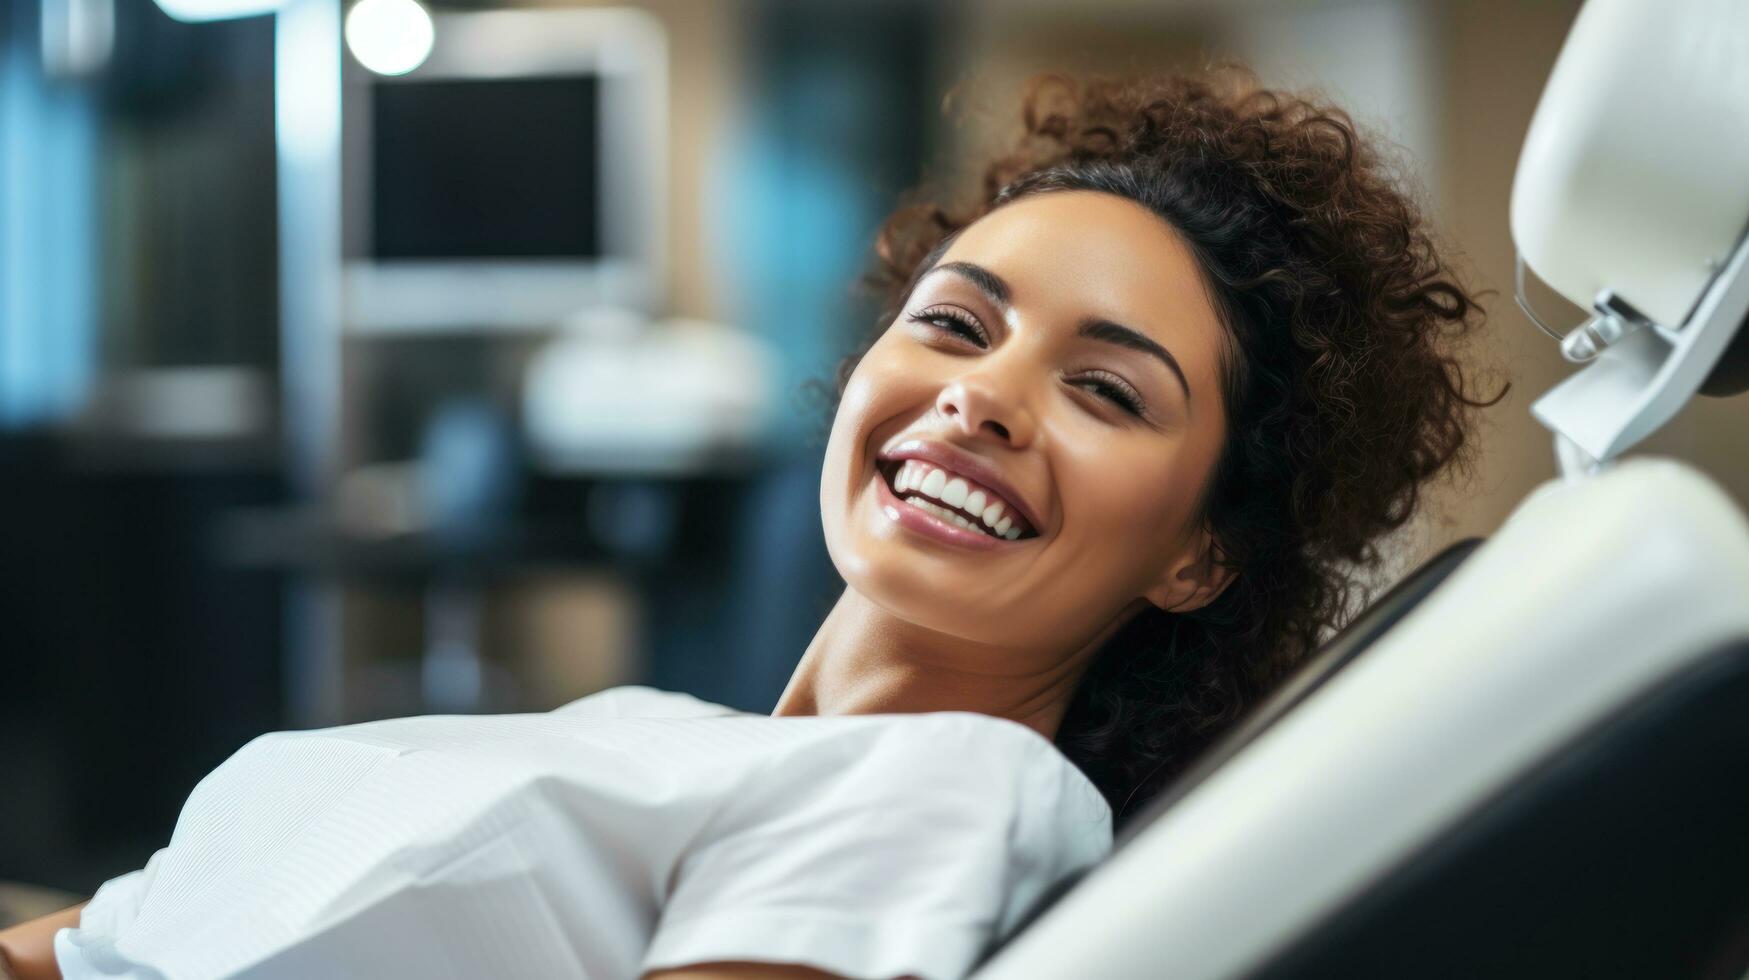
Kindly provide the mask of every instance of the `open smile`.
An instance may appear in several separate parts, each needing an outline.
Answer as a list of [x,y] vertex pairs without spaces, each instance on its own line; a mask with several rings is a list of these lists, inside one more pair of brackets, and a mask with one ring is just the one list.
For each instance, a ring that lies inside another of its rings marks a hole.
[[878,500],[885,515],[904,528],[945,543],[982,550],[1012,547],[1039,535],[1011,505],[992,491],[940,467],[909,459],[894,459],[878,463],[873,481]]

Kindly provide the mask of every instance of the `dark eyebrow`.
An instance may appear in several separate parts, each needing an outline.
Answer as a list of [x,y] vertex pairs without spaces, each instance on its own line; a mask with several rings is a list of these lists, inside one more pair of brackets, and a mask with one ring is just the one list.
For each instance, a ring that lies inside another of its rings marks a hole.
[[1152,339],[1126,326],[1104,319],[1092,319],[1083,322],[1077,332],[1081,336],[1118,345],[1145,353],[1158,359],[1172,372],[1183,389],[1187,401],[1190,401],[1190,392],[1184,372],[1170,351]]
[[[1174,375],[1189,401],[1190,392],[1186,377],[1175,357],[1165,347],[1138,331],[1110,320],[1096,318],[1083,321],[1077,331],[1077,335],[1138,351],[1159,359]],[[955,273],[967,279],[994,304],[1006,312],[1010,305],[1011,292],[1006,282],[990,270],[970,262],[956,261],[938,264],[929,272],[946,271]]]
[[982,292],[993,303],[1005,311],[1010,306],[1011,292],[1005,281],[993,272],[981,266],[966,261],[955,261],[938,264],[930,272],[946,271],[955,273],[967,279]]

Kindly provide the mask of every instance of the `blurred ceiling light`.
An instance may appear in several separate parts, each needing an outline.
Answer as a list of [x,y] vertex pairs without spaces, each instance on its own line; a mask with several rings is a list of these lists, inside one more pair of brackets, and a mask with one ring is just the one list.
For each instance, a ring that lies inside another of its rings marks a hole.
[[344,32],[348,47],[357,60],[372,71],[385,75],[402,75],[418,67],[430,53],[434,40],[433,22],[425,8],[415,0],[358,0],[345,17]]
[[168,15],[176,20],[190,23],[246,17],[271,13],[286,5],[289,0],[156,0],[157,5]]
[[43,0],[41,22],[42,59],[46,73],[55,77],[70,78],[93,75],[107,66],[113,48],[114,30],[113,0]]

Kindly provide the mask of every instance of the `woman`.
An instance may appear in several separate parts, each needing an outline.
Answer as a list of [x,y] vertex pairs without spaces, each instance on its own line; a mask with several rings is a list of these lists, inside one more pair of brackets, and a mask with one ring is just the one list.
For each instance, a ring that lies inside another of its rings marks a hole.
[[881,232],[877,277],[892,305],[871,345],[843,365],[820,495],[827,547],[847,583],[769,719],[635,686],[600,693],[546,715],[409,719],[256,739],[196,788],[171,842],[146,868],[108,883],[91,902],[0,939],[21,974],[112,976],[573,975],[681,978],[961,976],[1055,882],[1103,856],[1112,831],[1314,645],[1348,607],[1350,572],[1376,561],[1375,540],[1410,517],[1426,482],[1460,459],[1474,406],[1449,345],[1479,310],[1441,262],[1417,213],[1339,109],[1251,87],[1245,77],[1036,82],[1025,101],[1025,135],[964,206],[925,204],[900,210]]

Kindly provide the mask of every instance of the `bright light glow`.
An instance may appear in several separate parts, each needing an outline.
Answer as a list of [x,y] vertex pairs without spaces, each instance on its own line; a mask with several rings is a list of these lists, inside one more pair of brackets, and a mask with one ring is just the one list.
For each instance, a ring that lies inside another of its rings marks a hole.
[[[332,0],[299,0],[290,4],[277,16],[275,58],[276,128],[282,181],[290,174],[307,183],[339,154],[342,66],[340,5]],[[282,227],[296,208],[285,207],[282,201],[281,216]]]
[[158,6],[168,15],[174,19],[185,22],[200,22],[254,16],[273,12],[286,5],[287,0],[156,0]]
[[359,0],[346,15],[344,30],[347,45],[356,59],[369,69],[383,75],[400,75],[411,71],[422,64],[432,49],[434,38],[433,22],[424,7],[415,0]]

